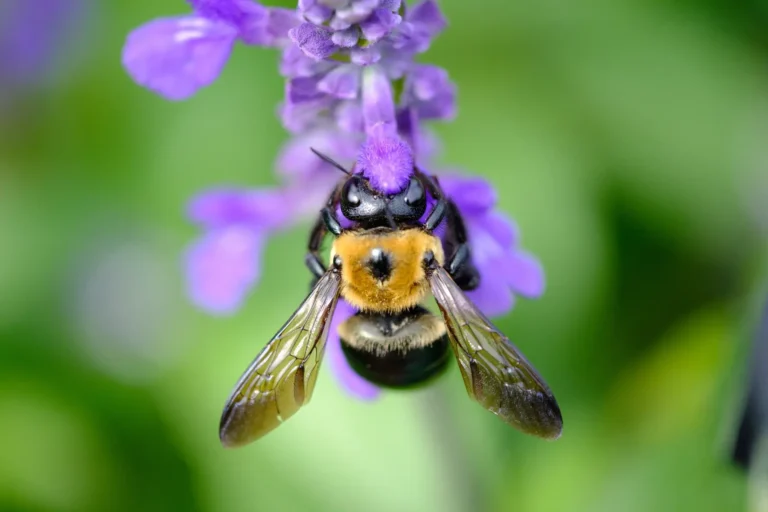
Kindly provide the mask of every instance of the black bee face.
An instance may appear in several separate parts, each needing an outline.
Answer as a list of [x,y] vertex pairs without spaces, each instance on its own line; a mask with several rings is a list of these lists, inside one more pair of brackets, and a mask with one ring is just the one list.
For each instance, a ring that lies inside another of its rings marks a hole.
[[360,175],[353,175],[348,178],[341,191],[340,204],[343,215],[351,221],[358,223],[365,228],[370,228],[389,225],[393,222],[398,223],[416,222],[424,215],[427,205],[427,197],[425,188],[419,177],[413,176],[404,190],[396,194],[384,195],[372,189],[369,184],[368,180]]

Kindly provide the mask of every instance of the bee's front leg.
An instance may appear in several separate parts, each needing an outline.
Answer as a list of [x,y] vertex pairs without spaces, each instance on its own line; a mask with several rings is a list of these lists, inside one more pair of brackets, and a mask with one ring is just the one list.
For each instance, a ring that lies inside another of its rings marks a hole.
[[467,243],[461,243],[458,247],[448,262],[445,267],[454,281],[462,290],[467,291],[476,289],[480,283],[480,275],[472,260],[471,255],[470,248]]
[[475,290],[480,284],[480,274],[472,260],[470,247],[464,222],[455,204],[451,201],[447,201],[445,210],[446,226],[445,243],[446,249],[452,250],[452,254],[444,266],[454,281],[463,291]]
[[323,209],[314,226],[311,232],[308,247],[308,252],[305,257],[305,264],[313,275],[312,286],[316,283],[319,278],[326,272],[327,268],[323,263],[320,256],[320,249],[325,235],[329,232],[336,236],[340,235],[343,230],[340,223],[332,209],[332,205]]

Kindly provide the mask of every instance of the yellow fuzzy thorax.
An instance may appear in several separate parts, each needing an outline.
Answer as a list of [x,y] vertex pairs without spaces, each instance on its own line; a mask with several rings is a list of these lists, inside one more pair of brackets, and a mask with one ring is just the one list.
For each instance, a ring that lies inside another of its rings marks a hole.
[[[341,259],[341,296],[356,309],[369,312],[394,313],[408,309],[420,303],[429,291],[429,286],[423,266],[423,257],[427,251],[432,251],[437,262],[441,267],[445,261],[440,239],[419,228],[411,228],[402,230],[388,230],[378,229],[366,231],[346,231],[334,240],[332,248],[330,262],[337,254]],[[385,252],[392,265],[391,275],[385,281],[379,281],[369,271],[366,262],[375,248]]]

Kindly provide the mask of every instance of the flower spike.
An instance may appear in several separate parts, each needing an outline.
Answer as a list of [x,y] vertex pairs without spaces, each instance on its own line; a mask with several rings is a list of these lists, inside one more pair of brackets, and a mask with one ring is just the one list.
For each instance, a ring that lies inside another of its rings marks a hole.
[[[520,249],[516,225],[496,210],[496,194],[491,184],[483,179],[442,173],[431,164],[439,152],[439,143],[426,126],[425,120],[452,120],[456,114],[456,88],[443,68],[414,62],[416,55],[427,50],[433,40],[447,25],[436,0],[423,0],[411,6],[399,0],[298,0],[296,9],[267,8],[252,0],[187,0],[192,10],[189,15],[156,19],[129,33],[123,52],[123,64],[130,76],[139,84],[171,100],[185,100],[218,79],[236,44],[277,48],[281,53],[279,72],[285,79],[285,94],[279,109],[280,120],[291,136],[277,158],[278,187],[268,190],[213,189],[191,200],[188,216],[201,227],[202,236],[188,248],[185,259],[189,294],[195,304],[215,314],[235,313],[259,281],[261,254],[270,236],[317,214],[339,182],[339,171],[365,176],[372,188],[385,195],[396,194],[407,186],[417,166],[423,174],[436,175],[445,196],[463,217],[472,260],[479,274],[479,286],[466,294],[487,315],[502,315],[512,308],[516,294],[535,298],[544,291],[544,275],[539,261]],[[330,362],[344,389],[361,398],[374,399],[380,391],[348,368],[335,327],[356,311],[340,299],[327,344]],[[346,227],[354,224],[340,214],[339,222]],[[444,226],[438,226],[434,233],[443,237]]]

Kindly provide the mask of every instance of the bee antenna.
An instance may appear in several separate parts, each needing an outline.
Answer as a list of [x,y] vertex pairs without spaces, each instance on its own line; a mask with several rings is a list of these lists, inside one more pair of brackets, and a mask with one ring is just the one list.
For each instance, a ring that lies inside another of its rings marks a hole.
[[350,175],[351,173],[347,170],[340,164],[328,156],[313,148],[310,148],[311,151],[322,160],[327,163],[333,166],[345,174]]

